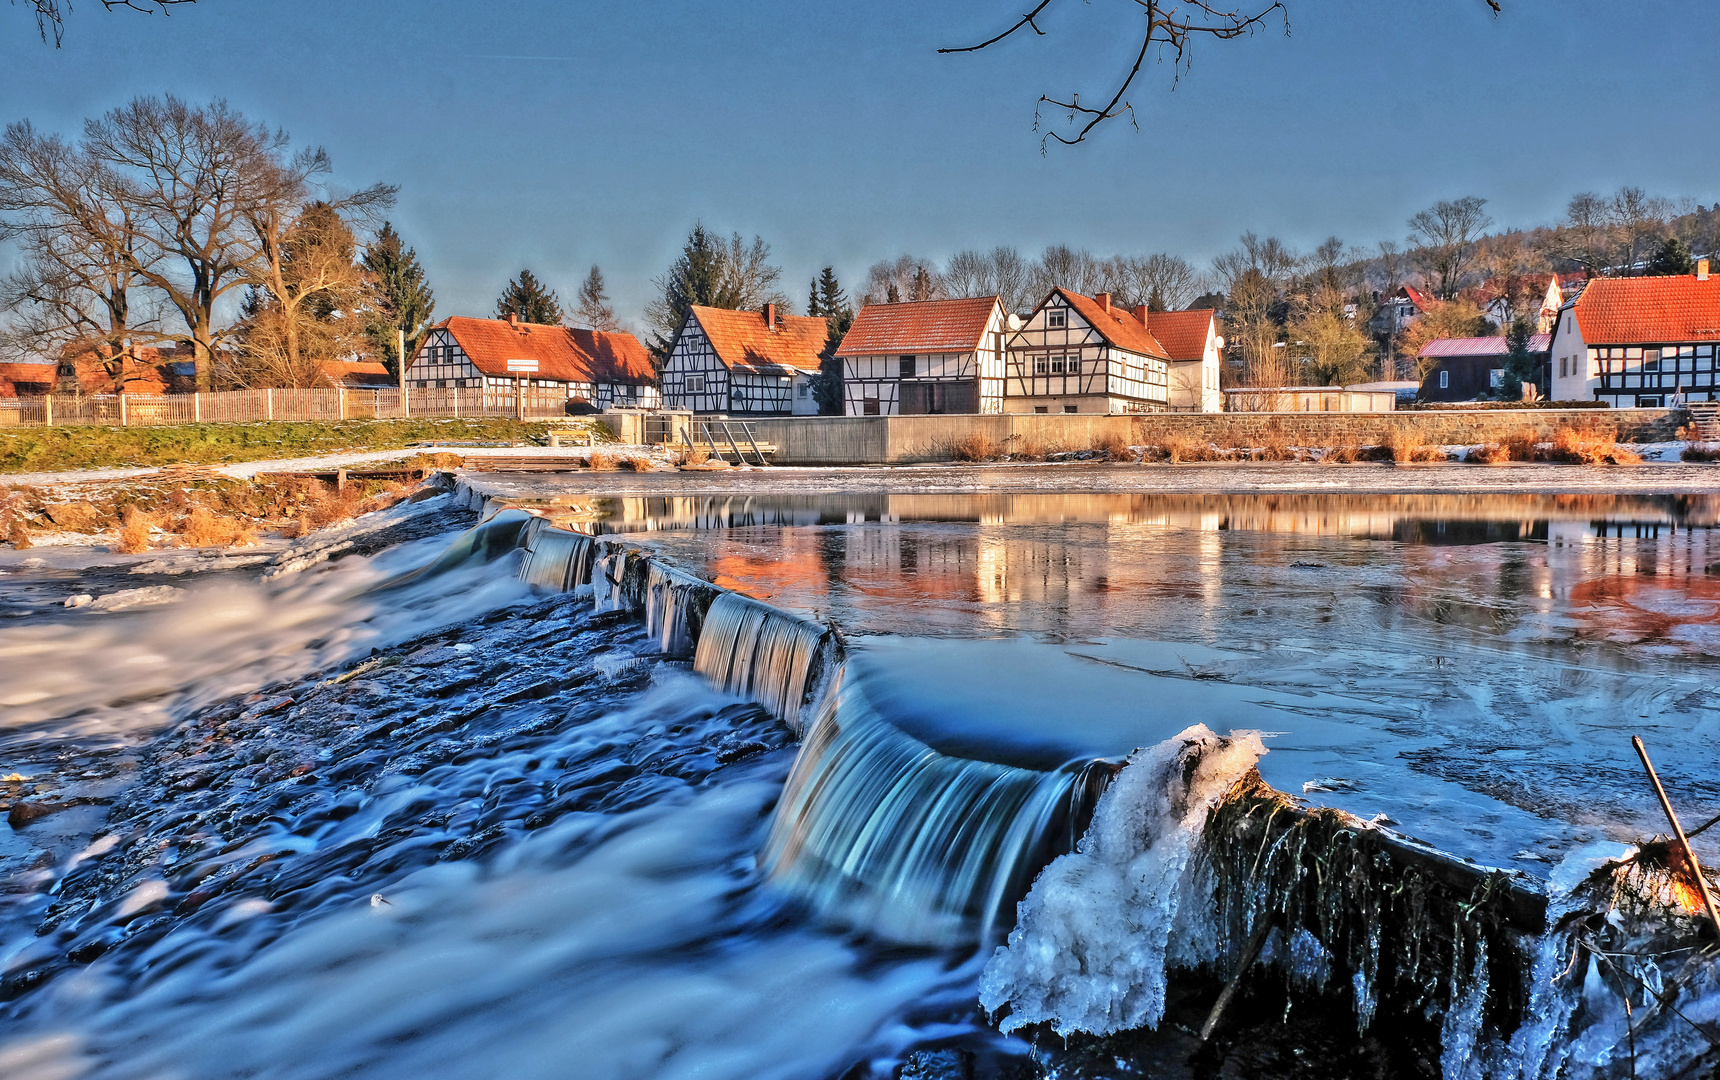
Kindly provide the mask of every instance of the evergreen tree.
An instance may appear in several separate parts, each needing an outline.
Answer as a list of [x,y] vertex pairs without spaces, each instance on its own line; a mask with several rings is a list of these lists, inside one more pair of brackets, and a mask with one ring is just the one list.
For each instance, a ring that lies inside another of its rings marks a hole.
[[819,280],[816,276],[812,281],[809,291],[807,310],[808,316],[817,316],[821,314],[819,303]]
[[385,222],[375,240],[366,247],[361,260],[362,266],[371,275],[372,309],[366,333],[391,374],[398,376],[400,361],[397,332],[404,331],[407,356],[411,355],[429,329],[434,308],[433,291],[427,286],[425,271],[418,261],[414,249],[406,248],[390,223]]
[[1683,242],[1674,236],[1665,238],[1649,261],[1645,273],[1651,276],[1686,275],[1694,273],[1694,264],[1690,251]]
[[607,295],[604,279],[598,266],[593,265],[578,292],[578,321],[593,331],[613,331],[621,329]]
[[646,314],[656,333],[649,346],[659,370],[666,361],[674,340],[692,305],[733,309],[756,308],[771,300],[786,308],[786,299],[773,289],[780,271],[767,264],[769,247],[756,237],[749,249],[737,234],[727,244],[697,223],[691,231],[682,252],[668,272],[654,281],[661,295],[648,306]]
[[821,354],[820,374],[814,379],[813,392],[822,415],[840,415],[843,411],[843,392],[842,362],[833,355],[853,323],[854,312],[831,267],[826,266],[814,282],[809,300],[809,313],[823,316],[827,322],[827,343]]
[[[1501,401],[1517,401],[1522,399],[1524,383],[1540,381],[1539,367],[1528,348],[1530,337],[1534,329],[1533,323],[1525,317],[1520,317],[1512,321],[1506,332],[1508,351],[1498,395]],[[1544,392],[1547,387],[1539,387]]]
[[528,270],[522,269],[518,278],[509,282],[497,303],[496,317],[504,319],[513,314],[522,322],[547,325],[560,325],[564,319],[556,294],[548,289]]
[[896,304],[901,302],[899,289],[896,284],[892,282],[887,287],[885,303],[890,304]]

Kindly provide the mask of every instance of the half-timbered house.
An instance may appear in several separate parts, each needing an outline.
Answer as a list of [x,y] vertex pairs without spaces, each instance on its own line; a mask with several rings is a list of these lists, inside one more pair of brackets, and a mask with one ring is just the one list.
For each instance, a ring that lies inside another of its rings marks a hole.
[[862,308],[835,354],[842,361],[845,414],[850,415],[916,415],[954,413],[1001,413],[1003,409],[1004,343],[1011,320],[997,296],[977,298],[869,305]]
[[512,408],[517,390],[540,403],[553,398],[600,409],[618,406],[654,407],[660,403],[648,354],[634,335],[522,322],[511,316],[508,320],[453,317],[444,320],[429,331],[410,359],[405,378],[410,389],[481,390],[483,409]]
[[1174,411],[1217,412],[1223,410],[1220,386],[1221,356],[1224,340],[1219,334],[1216,312],[1209,308],[1172,312],[1153,312],[1149,314],[1151,333],[1170,357],[1167,406]]
[[1709,275],[1707,260],[1701,260],[1695,275],[1593,279],[1576,299],[1562,306],[1549,346],[1552,393],[1554,400],[1597,399],[1616,407],[1663,407],[1680,394],[1688,401],[1720,401],[1720,279]]
[[1149,327],[1150,316],[1144,304],[1131,311],[1113,306],[1108,292],[1090,297],[1057,287],[1042,301],[1025,323],[1006,338],[1004,411],[1012,413],[1133,413],[1162,411],[1167,407],[1170,357]]
[[776,305],[767,303],[763,311],[741,311],[692,305],[672,343],[661,376],[663,398],[670,409],[737,415],[814,415],[818,410],[812,389],[828,333],[824,318],[776,314]]

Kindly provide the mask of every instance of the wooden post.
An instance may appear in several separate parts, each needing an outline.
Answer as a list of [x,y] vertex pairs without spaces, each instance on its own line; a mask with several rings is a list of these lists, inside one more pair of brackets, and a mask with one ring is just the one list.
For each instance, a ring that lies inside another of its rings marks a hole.
[[53,426],[53,399],[51,394],[44,396],[43,400],[44,406],[45,426]]
[[200,392],[194,391],[193,395],[194,417],[194,422],[201,423]]
[[347,418],[346,391],[344,387],[337,387],[337,400],[339,415],[339,419],[343,421]]
[[1713,924],[1717,937],[1720,937],[1720,912],[1700,864],[1650,760],[1643,742],[1639,736],[1632,736],[1632,743],[1647,772],[1664,813],[1670,824],[1694,877],[1709,918]]
[[524,420],[524,380],[523,376],[516,376],[516,385],[515,420]]
[[266,390],[266,419],[270,421],[274,420],[273,410],[272,387]]
[[404,353],[405,337],[404,328],[397,328],[397,351],[398,377],[402,418],[410,418],[410,409],[406,374],[407,368],[407,358]]
[[126,395],[122,392],[118,394],[121,426],[126,428],[129,424],[127,400]]

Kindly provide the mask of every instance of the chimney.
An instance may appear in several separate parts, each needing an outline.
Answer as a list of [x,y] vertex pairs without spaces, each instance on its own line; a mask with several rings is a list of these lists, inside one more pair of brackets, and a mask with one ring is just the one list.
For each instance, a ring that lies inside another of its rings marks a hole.
[[1101,308],[1107,312],[1111,310],[1111,294],[1108,292],[1101,292],[1096,294],[1094,298]]
[[1696,278],[1700,281],[1706,281],[1709,277],[1709,259],[1700,259],[1696,265]]
[[1134,314],[1138,321],[1146,328],[1149,324],[1149,313],[1147,305],[1141,304],[1134,307]]
[[776,305],[773,303],[768,303],[764,306],[763,315],[767,330],[774,331],[776,326]]
[[517,313],[509,313],[507,320],[511,328],[517,329],[519,325],[519,318]]

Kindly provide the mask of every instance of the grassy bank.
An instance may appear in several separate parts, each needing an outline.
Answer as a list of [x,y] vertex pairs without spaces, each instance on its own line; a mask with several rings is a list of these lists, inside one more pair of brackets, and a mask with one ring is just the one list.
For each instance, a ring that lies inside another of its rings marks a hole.
[[[308,456],[316,454],[407,449],[418,443],[541,441],[552,424],[501,419],[416,419],[387,421],[214,423],[155,427],[44,427],[0,431],[0,474],[130,466],[158,466],[183,463],[213,464]],[[590,421],[555,422],[554,427],[564,430]]]

